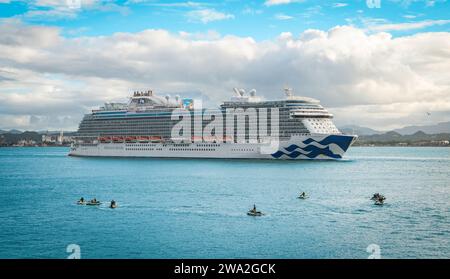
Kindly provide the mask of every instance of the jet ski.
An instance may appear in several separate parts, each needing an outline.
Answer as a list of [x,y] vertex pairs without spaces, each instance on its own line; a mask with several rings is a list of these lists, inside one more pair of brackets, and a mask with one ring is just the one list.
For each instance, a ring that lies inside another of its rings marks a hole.
[[87,202],[86,205],[92,206],[96,206],[101,204],[101,202],[99,201],[92,201],[94,200]]
[[254,205],[252,209],[247,212],[247,215],[252,216],[261,216],[264,214],[261,212],[256,210],[256,205]]
[[251,210],[247,212],[247,215],[252,216],[262,216],[263,214],[263,213],[259,211],[255,211]]
[[371,200],[375,201],[378,200],[384,200],[386,199],[385,196],[378,193],[376,193],[372,196]]
[[77,201],[77,204],[80,205],[85,205],[86,203],[86,202],[83,197],[81,198],[79,198],[81,199]]
[[374,204],[377,205],[381,206],[382,205],[384,204],[384,200],[379,199],[377,200],[376,200]]

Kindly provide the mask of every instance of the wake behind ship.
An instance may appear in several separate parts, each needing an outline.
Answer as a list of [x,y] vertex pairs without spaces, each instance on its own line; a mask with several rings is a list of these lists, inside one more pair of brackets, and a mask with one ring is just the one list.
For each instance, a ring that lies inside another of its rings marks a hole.
[[253,89],[248,94],[242,89],[234,89],[234,95],[231,100],[222,103],[218,109],[209,110],[201,108],[201,102],[190,99],[182,99],[178,96],[171,100],[170,96],[160,97],[151,91],[135,92],[128,103],[107,103],[102,107],[85,115],[81,122],[69,155],[74,156],[139,157],[204,158],[290,159],[340,159],[358,136],[341,134],[332,121],[333,115],[321,106],[318,100],[304,97],[294,96],[291,89],[285,89],[285,99],[266,101],[258,97]]

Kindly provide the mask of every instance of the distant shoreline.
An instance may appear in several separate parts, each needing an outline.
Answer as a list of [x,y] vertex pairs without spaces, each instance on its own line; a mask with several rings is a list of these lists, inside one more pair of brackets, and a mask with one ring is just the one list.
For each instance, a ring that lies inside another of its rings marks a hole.
[[[441,147],[445,148],[446,147],[450,147],[450,145],[391,145],[371,144],[363,144],[361,145],[353,145],[349,148],[369,147]],[[9,146],[0,146],[0,148],[13,148],[11,147],[18,148],[23,148],[42,147],[50,148],[63,147],[70,147],[70,145],[45,145],[25,146],[15,146],[11,145]]]
[[24,148],[41,147],[47,147],[51,148],[60,147],[70,147],[70,145],[63,145],[47,146],[43,145],[27,146],[18,146],[11,145],[7,146],[0,146],[0,148],[9,148],[13,147],[20,148]]
[[450,147],[450,145],[384,145],[372,144],[374,145],[368,144],[363,144],[361,145],[353,145],[349,148],[366,147],[445,147]]

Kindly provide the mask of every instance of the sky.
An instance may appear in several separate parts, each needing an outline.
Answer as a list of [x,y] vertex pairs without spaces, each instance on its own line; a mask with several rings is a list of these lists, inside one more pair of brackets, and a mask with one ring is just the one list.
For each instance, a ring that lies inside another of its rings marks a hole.
[[0,129],[43,130],[75,130],[84,114],[106,102],[114,101],[125,102],[133,91],[151,89],[158,94],[200,98],[209,106],[216,106],[231,97],[233,87],[257,90],[257,94],[269,100],[283,97],[283,87],[288,86],[298,95],[316,98],[334,114],[336,125],[360,125],[382,130],[388,130],[409,125],[427,125],[450,120],[450,0],[346,0],[334,1],[310,0],[214,1],[96,0],[0,0]]

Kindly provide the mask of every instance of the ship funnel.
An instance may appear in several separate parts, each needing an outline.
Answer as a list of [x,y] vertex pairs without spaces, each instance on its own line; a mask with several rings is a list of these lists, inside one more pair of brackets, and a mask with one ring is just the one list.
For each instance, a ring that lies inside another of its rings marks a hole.
[[239,94],[241,97],[245,95],[245,90],[243,89],[239,89]]
[[170,95],[166,95],[165,98],[167,101],[168,102],[170,98]]
[[252,91],[251,89],[249,93],[251,97],[255,97],[256,93],[256,89],[252,89]]
[[180,98],[179,94],[178,96],[177,94],[175,97],[176,102],[178,103]]

